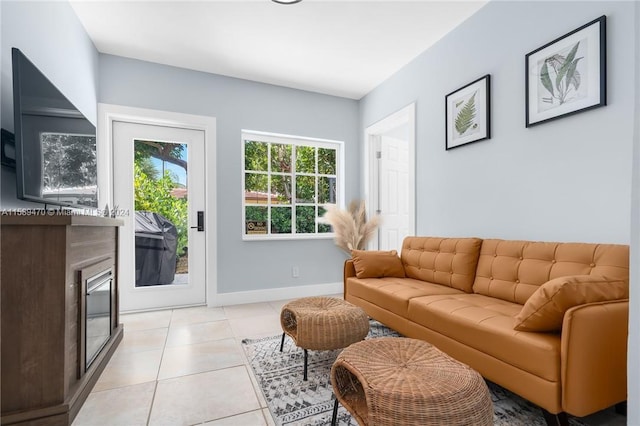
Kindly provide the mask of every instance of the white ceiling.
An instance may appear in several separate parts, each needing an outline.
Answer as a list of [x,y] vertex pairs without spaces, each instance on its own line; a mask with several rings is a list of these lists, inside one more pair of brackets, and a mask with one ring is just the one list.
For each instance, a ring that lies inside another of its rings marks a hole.
[[487,1],[419,1],[305,0],[295,5],[280,5],[268,0],[154,1],[72,0],[71,4],[99,52],[201,71],[355,99],[359,99],[397,71],[484,5]]

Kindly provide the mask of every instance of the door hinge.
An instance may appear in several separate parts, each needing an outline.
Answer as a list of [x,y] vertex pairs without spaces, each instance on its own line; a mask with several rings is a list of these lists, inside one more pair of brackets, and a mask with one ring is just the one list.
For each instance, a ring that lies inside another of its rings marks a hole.
[[377,159],[381,159],[381,151],[377,151],[376,153],[376,157]]

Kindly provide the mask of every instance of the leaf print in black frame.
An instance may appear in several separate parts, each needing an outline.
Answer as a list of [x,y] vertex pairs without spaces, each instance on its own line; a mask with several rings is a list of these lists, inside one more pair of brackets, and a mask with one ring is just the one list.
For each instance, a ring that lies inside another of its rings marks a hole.
[[527,54],[525,58],[525,84],[526,88],[525,115],[525,127],[530,127],[545,122],[603,106],[607,104],[606,89],[606,17],[604,15],[564,35]]
[[490,75],[488,74],[452,92],[445,96],[446,139],[444,147],[448,150],[482,140],[490,139],[491,135],[490,90]]

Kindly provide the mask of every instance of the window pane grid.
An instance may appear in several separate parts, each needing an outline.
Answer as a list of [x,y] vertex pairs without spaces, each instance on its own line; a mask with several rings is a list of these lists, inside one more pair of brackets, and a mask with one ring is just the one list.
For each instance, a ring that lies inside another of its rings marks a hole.
[[297,230],[296,223],[297,225],[296,205],[297,207],[297,177],[296,170],[297,146],[294,144],[292,144],[291,154],[292,158],[292,198],[291,203],[292,207],[291,211],[292,217],[291,224],[291,228],[292,234],[296,234]]
[[319,153],[319,148],[315,148],[315,170],[316,174],[315,183],[315,197],[314,199],[316,203],[313,210],[314,233],[317,233],[317,221],[316,217],[317,213],[317,203],[320,202],[319,195],[319,179],[317,175],[319,168],[318,162],[319,158],[318,151]]
[[[272,228],[271,199],[271,178],[268,179],[269,185],[267,195],[267,206],[268,204],[267,213],[267,220],[266,225],[267,235],[272,234]],[[267,167],[268,175],[271,176],[271,143],[267,144]]]
[[[245,234],[282,235],[321,235],[331,232],[327,225],[317,223],[324,210],[320,205],[329,202],[335,203],[337,190],[338,151],[337,144],[324,143],[316,145],[306,141],[302,143],[287,143],[244,139],[245,145],[243,154],[245,183],[244,211],[246,223],[258,220],[266,215],[266,226],[263,232],[248,232],[248,225],[245,223]],[[257,189],[263,188],[266,182],[266,194],[262,195]],[[263,157],[260,159],[246,157],[250,154]]]

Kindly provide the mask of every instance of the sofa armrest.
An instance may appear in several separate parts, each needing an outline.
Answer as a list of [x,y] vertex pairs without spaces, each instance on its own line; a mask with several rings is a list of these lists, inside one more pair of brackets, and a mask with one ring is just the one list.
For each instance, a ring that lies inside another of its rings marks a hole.
[[356,273],[354,263],[352,259],[347,259],[344,264],[343,279],[343,296],[346,296],[346,283],[348,278],[352,277],[356,277]]
[[561,340],[561,361],[562,403],[564,411],[575,416],[585,416],[626,400],[627,377],[626,373],[629,305],[628,300],[613,301],[594,303],[576,306],[568,310],[564,316]]

